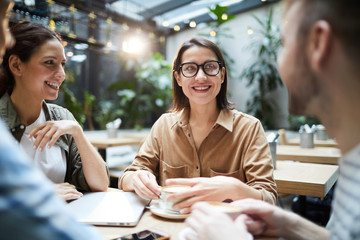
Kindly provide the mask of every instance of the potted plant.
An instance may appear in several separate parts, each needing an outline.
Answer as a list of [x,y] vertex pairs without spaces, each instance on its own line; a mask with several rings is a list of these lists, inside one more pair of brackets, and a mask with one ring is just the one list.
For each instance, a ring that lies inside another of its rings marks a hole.
[[254,31],[254,37],[258,37],[252,42],[254,44],[251,47],[254,51],[256,57],[252,63],[241,73],[240,77],[247,82],[247,86],[253,86],[256,88],[252,93],[252,98],[247,103],[247,107],[246,111],[259,119],[262,123],[265,129],[270,129],[274,128],[274,114],[276,107],[274,100],[270,93],[283,84],[277,70],[276,65],[277,53],[281,43],[279,29],[273,22],[273,8],[270,8],[270,11],[267,17],[263,20],[256,16],[253,16],[261,28]]
[[133,79],[120,79],[109,86],[104,95],[106,99],[103,97],[99,104],[96,121],[101,125],[102,129],[106,123],[120,117],[122,120],[122,128],[133,128],[140,129],[143,127],[151,127],[153,123],[160,115],[168,110],[171,102],[172,97],[171,84],[171,66],[160,53],[155,53],[148,58],[145,62],[131,65],[134,71],[135,75]]

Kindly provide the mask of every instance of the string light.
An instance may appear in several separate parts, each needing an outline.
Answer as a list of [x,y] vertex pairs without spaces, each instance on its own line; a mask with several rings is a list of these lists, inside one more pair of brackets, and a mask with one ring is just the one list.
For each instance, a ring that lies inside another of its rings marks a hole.
[[247,33],[249,34],[247,35],[252,35],[253,33],[253,29],[252,28],[248,28]]
[[221,17],[222,20],[226,21],[228,19],[228,15],[225,13],[223,13]]
[[164,43],[165,41],[165,36],[160,36],[159,41],[161,42],[159,43]]
[[190,21],[189,25],[191,28],[195,28],[197,24],[196,23],[193,19],[192,21]]
[[149,34],[149,38],[152,39],[156,38],[155,37],[155,33],[151,32]]
[[169,27],[169,22],[165,21],[163,21],[162,24],[163,27]]
[[181,29],[179,25],[175,25],[174,27],[174,31],[180,31],[180,29]]
[[129,25],[128,27],[127,23],[124,23],[122,24],[122,28],[124,31],[128,31],[129,29]]
[[211,31],[210,34],[211,37],[215,37],[217,33],[215,31]]

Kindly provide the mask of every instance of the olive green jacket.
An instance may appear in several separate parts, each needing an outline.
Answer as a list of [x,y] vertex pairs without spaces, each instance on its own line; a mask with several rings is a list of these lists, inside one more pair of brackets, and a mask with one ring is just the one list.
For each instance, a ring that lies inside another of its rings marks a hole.
[[[74,140],[71,135],[66,134],[61,136],[55,144],[65,150],[67,168],[65,177],[64,182],[67,182],[76,186],[79,191],[91,191],[87,183],[83,172],[81,158],[78,149]],[[21,121],[19,116],[14,107],[9,96],[6,92],[0,99],[0,116],[4,121],[17,141],[20,142],[22,136],[25,130],[25,125]],[[72,120],[76,121],[71,112],[64,108],[60,106],[54,104],[50,104],[43,101],[43,109],[45,114],[46,120],[54,121],[59,120]]]

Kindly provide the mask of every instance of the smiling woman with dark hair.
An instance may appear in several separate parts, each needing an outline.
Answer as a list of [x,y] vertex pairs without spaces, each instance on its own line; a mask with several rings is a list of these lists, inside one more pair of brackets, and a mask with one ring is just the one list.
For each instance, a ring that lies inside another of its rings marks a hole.
[[[10,239],[15,240],[32,239],[43,240],[47,239],[58,240],[68,240],[91,239],[96,240],[103,239],[91,226],[82,224],[76,221],[67,210],[63,201],[56,197],[50,181],[37,169],[32,166],[31,161],[21,150],[9,132],[4,123],[0,118],[0,211],[1,215],[0,220],[0,239]],[[13,45],[12,37],[8,29],[8,16],[13,5],[12,1],[2,0],[0,2],[0,63],[6,49]]]
[[144,198],[156,199],[160,193],[160,186],[176,184],[189,185],[193,187],[184,193],[172,194],[168,199],[182,198],[186,200],[174,205],[174,209],[181,209],[182,213],[189,212],[192,204],[199,201],[223,201],[227,199],[236,200],[246,198],[254,198],[275,204],[277,196],[269,147],[260,121],[253,117],[233,109],[232,105],[227,99],[227,76],[225,60],[218,46],[204,38],[193,38],[181,44],[173,64],[173,106],[170,113],[163,114],[153,126],[150,134],[140,149],[132,165],[126,169],[119,182],[119,187],[127,191],[135,191]]
[[6,51],[3,63],[4,73],[0,78],[0,116],[5,122],[18,142],[33,161],[35,165],[43,171],[47,177],[55,183],[58,194],[66,200],[76,199],[82,196],[81,191],[106,191],[109,181],[106,164],[85,136],[80,125],[76,121],[71,113],[66,109],[54,104],[49,104],[44,101],[57,99],[60,86],[65,78],[64,68],[66,61],[64,49],[60,36],[48,28],[40,24],[31,22],[23,22],[13,26],[10,30],[15,40],[15,45]]

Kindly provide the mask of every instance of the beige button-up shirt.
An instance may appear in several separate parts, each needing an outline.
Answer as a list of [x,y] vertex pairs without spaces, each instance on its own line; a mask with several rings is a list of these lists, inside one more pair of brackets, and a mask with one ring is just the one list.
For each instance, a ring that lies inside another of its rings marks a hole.
[[126,168],[124,173],[120,179],[120,186],[125,175],[132,171],[141,170],[148,170],[156,176],[159,185],[163,186],[167,178],[182,178],[224,176],[233,177],[238,179],[261,192],[263,200],[270,203],[275,204],[277,196],[276,188],[276,184],[273,177],[273,166],[271,158],[270,149],[263,129],[259,120],[251,116],[235,110],[222,109],[213,128],[201,144],[197,151],[189,123],[189,110],[185,109],[178,113],[167,113],[162,115],[153,126],[149,135],[141,147],[132,164]]

